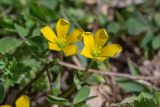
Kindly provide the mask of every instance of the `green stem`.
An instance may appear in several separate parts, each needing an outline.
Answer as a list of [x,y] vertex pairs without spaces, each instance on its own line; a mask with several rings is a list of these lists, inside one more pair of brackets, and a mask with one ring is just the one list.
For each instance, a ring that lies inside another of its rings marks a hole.
[[65,98],[72,94],[76,88],[76,85],[74,83],[74,81],[67,90],[61,95],[59,96]]
[[[76,88],[76,84],[73,82],[67,90],[63,93],[61,93],[63,94],[59,96],[65,98],[69,96],[74,92]],[[82,77],[81,78],[87,75],[88,72],[86,72],[90,69],[94,62],[94,60],[91,60],[90,64],[88,65],[84,71],[84,73]]]
[[91,61],[84,71],[83,77],[84,75],[85,77],[88,73],[88,71],[92,66],[95,61],[93,60],[91,60]]
[[60,51],[60,60],[63,61],[63,51]]
[[49,83],[50,87],[50,91],[52,88],[52,78],[49,71],[48,70],[47,68],[46,71]]
[[28,89],[32,86],[32,84],[36,82],[43,74],[48,68],[51,63],[47,63],[49,64],[45,64],[45,65],[41,71],[37,73],[35,78],[32,80],[21,90],[20,91],[17,95],[16,98],[17,98],[22,94]]

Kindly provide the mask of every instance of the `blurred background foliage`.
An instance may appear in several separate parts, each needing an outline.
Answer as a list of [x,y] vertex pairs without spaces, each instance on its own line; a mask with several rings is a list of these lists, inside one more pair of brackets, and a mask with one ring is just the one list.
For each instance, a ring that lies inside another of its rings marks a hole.
[[[110,69],[112,71],[123,73],[129,73],[136,76],[145,75],[154,76],[154,73],[146,73],[144,74],[140,67],[145,61],[150,61],[160,54],[160,0],[97,0],[0,0],[0,70],[0,102],[8,102],[12,103],[14,102],[9,100],[16,95],[10,93],[17,93],[31,80],[36,77],[36,75],[50,59],[49,57],[50,53],[58,53],[48,51],[48,45],[46,41],[40,33],[40,28],[46,25],[49,25],[55,29],[55,24],[58,18],[62,17],[68,20],[72,23],[71,28],[82,28],[86,31],[91,31],[95,32],[98,28],[105,28],[110,36],[109,44],[112,41],[118,43],[124,47],[120,57],[116,59],[110,59],[110,61],[100,62],[96,62],[93,67],[102,70]],[[147,86],[144,82],[139,82],[124,78],[116,78],[116,82],[123,91],[123,93],[128,93],[131,95],[137,95],[142,92],[150,93],[153,98],[155,92],[154,87],[159,86],[156,82],[153,87],[151,82],[147,82]],[[31,98],[38,93],[46,92],[50,87],[49,81],[45,73],[32,87],[28,89],[28,94]],[[51,62],[55,64],[48,69],[56,81],[58,73],[63,72],[63,68],[57,64],[58,58],[54,57]],[[104,77],[99,75],[92,75],[87,84],[101,84],[105,82]],[[140,100],[134,100],[135,107],[143,107],[135,105],[141,105],[141,101],[146,102],[146,98],[150,103],[154,102],[151,97],[143,98]],[[79,55],[77,56],[82,65],[86,66],[89,60]],[[79,82],[78,77],[79,74],[72,74],[72,78],[74,75],[74,82]],[[71,58],[64,58],[64,61],[73,62]],[[60,90],[60,82],[58,82],[57,90]],[[81,47],[84,45],[80,42],[77,44]],[[68,82],[73,81],[68,79],[66,81]],[[58,99],[49,97],[49,99]],[[66,101],[63,98],[59,100]],[[157,103],[152,106],[156,107]],[[11,94],[10,95],[5,96],[5,94]],[[114,101],[114,103],[120,103],[118,102]],[[57,89],[53,89],[54,92]],[[159,94],[156,94],[159,98]],[[10,99],[4,101],[4,99]],[[148,105],[147,103],[142,104]]]

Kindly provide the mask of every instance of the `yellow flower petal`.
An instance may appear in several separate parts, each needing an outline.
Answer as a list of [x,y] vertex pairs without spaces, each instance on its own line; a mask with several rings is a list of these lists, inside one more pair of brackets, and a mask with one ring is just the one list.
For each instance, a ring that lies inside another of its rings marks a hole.
[[103,61],[107,59],[109,57],[99,57],[97,58],[99,61]]
[[95,37],[95,44],[99,47],[103,47],[104,43],[105,44],[109,37],[106,31],[104,30],[106,29],[100,29],[96,32]]
[[56,36],[52,29],[48,26],[46,26],[40,30],[46,39],[50,41],[50,42],[54,42],[57,37]]
[[60,18],[57,23],[56,25],[56,29],[58,37],[59,38],[65,38],[69,30],[70,24],[68,21],[62,18]]
[[82,55],[88,58],[93,58],[92,54],[91,56],[90,48],[84,47],[80,53]]
[[61,50],[57,45],[57,44],[49,42],[48,41],[49,47],[49,49],[52,50],[60,51]]
[[120,45],[116,44],[110,44],[108,45],[103,48],[102,48],[100,56],[114,57],[115,56],[122,51],[122,47]]
[[82,35],[83,29],[79,29],[81,28],[77,29],[76,29],[72,32],[71,33],[68,37],[67,35],[67,42],[70,43],[76,42],[80,40],[81,40],[82,36],[81,33]]
[[83,39],[85,47],[90,48],[96,47],[95,46],[94,37],[92,33],[90,32],[84,32],[83,35]]
[[65,47],[64,50],[65,55],[68,56],[76,54],[78,49],[77,46],[73,45],[69,45]]
[[16,101],[16,107],[30,107],[30,100],[28,96],[22,95],[24,96],[19,97]]
[[3,105],[1,106],[0,107],[13,107],[9,105]]

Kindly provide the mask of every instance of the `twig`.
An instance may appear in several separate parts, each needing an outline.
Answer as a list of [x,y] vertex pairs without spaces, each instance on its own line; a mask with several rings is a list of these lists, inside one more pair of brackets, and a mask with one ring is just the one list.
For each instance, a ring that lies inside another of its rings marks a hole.
[[77,57],[75,56],[73,56],[72,59],[75,64],[80,67],[82,66]]
[[[130,79],[135,80],[158,80],[159,78],[160,77],[148,76],[135,76],[127,74],[122,73],[118,73],[112,72],[105,70],[107,71],[103,71],[94,69],[89,69],[88,72],[90,72],[104,75],[109,76],[121,77]],[[84,71],[86,69],[83,67],[79,67],[73,64],[68,63],[64,62],[60,62],[59,64],[63,66],[78,70]]]

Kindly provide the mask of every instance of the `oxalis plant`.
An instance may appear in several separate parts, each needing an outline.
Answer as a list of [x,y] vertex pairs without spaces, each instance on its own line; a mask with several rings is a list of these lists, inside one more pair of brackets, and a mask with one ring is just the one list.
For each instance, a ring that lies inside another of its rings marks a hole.
[[[71,25],[70,22],[65,19],[61,18],[57,21],[55,31],[48,25],[45,26],[40,29],[40,31],[48,43],[48,49],[52,51],[51,52],[48,57],[49,58],[46,58],[48,61],[45,65],[42,71],[41,71],[37,74],[35,79],[34,79],[19,92],[16,98],[18,99],[15,102],[16,107],[30,107],[30,99],[27,95],[23,95],[26,90],[35,82],[36,82],[38,78],[42,76],[43,73],[46,72],[49,82],[50,88],[46,95],[47,96],[46,101],[49,102],[47,105],[57,105],[65,107],[90,107],[85,102],[97,96],[89,96],[90,92],[90,89],[88,81],[105,82],[104,81],[103,77],[94,74],[91,70],[92,67],[94,67],[94,62],[97,61],[104,61],[108,59],[110,57],[114,57],[118,55],[122,50],[121,46],[117,44],[107,44],[107,41],[109,37],[105,29],[104,28],[97,30],[94,35],[92,32],[87,32],[80,28],[69,30]],[[74,69],[77,69],[77,73],[76,71],[73,76],[69,76],[69,77],[73,77],[72,82],[66,90],[62,90],[61,87],[62,73],[64,72],[60,72],[54,77],[52,76],[48,69],[50,67],[54,66],[55,64],[67,66],[71,68],[75,71]],[[79,68],[71,64],[64,62],[66,56],[67,57],[72,56],[75,55],[81,55],[89,59],[88,63],[89,62],[86,67],[79,67]],[[82,41],[84,45],[85,46],[81,49],[77,44],[77,42],[79,42]],[[6,104],[7,105],[3,105],[0,107],[11,107],[10,105]],[[94,86],[94,82],[93,83]]]

